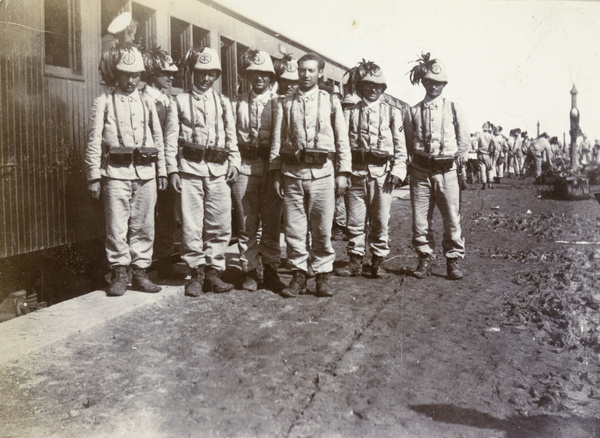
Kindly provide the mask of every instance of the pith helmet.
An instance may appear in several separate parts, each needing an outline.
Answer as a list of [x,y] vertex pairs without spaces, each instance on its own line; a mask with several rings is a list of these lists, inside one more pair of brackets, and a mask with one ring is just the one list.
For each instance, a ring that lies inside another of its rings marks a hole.
[[291,81],[299,81],[298,70],[298,65],[297,60],[293,58],[289,53],[283,59],[276,61],[277,77],[283,79]]
[[434,59],[428,67],[426,72],[423,77],[423,79],[429,79],[434,81],[447,83],[448,81],[447,72],[446,68],[442,62],[438,59]]
[[145,71],[145,69],[142,55],[137,48],[133,47],[122,50],[119,61],[116,66],[117,70],[124,72],[136,73]]
[[485,131],[492,131],[492,126],[490,122],[485,122],[482,126],[482,130]]
[[198,55],[195,63],[193,69],[196,70],[217,70],[220,72],[222,71],[219,58],[217,52],[213,48],[209,47],[204,47]]
[[381,85],[387,85],[385,77],[381,68],[376,64],[371,61],[365,62],[364,60],[358,64],[359,82],[368,82]]
[[132,20],[132,16],[130,12],[124,12],[117,17],[109,24],[107,32],[114,35],[124,31],[131,24]]
[[242,63],[246,71],[257,71],[266,72],[270,73],[275,74],[273,63],[270,56],[266,51],[260,50],[249,50],[242,55]]

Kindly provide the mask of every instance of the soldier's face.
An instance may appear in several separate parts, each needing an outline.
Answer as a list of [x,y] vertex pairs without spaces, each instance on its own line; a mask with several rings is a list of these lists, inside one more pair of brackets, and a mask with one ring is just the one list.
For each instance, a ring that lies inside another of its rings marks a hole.
[[173,73],[164,71],[161,74],[157,76],[155,80],[158,89],[169,89],[172,83],[173,77]]
[[298,86],[298,81],[293,81],[285,79],[280,79],[276,82],[278,82],[278,94],[283,95],[290,94],[294,92],[297,88]]
[[248,71],[248,79],[252,86],[253,91],[258,94],[263,93],[270,86],[271,82],[271,74],[267,72],[255,71]]
[[219,74],[218,70],[195,70],[194,73],[194,85],[200,92],[204,92],[211,88],[217,78],[218,78]]
[[383,93],[385,89],[385,85],[381,84],[376,84],[369,82],[360,82],[358,88],[359,95],[363,98],[370,102],[376,102]]
[[422,83],[426,91],[427,97],[434,98],[438,97],[442,94],[443,90],[446,85],[446,82],[439,82],[434,80],[428,79],[423,79]]
[[298,67],[299,79],[299,86],[300,90],[304,91],[308,91],[317,86],[319,78],[322,77],[323,72],[319,67],[318,61],[314,60],[304,60],[299,63]]
[[117,78],[117,87],[122,91],[127,94],[131,94],[137,87],[140,81],[141,76],[141,72],[134,72],[136,73],[119,71]]

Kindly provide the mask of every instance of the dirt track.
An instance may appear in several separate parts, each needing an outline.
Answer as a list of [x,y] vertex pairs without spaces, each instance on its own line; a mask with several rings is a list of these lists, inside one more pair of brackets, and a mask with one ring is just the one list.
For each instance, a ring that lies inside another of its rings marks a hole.
[[[464,193],[463,218],[468,255],[464,263],[465,279],[453,282],[446,279],[443,259],[435,260],[436,275],[420,281],[405,274],[417,264],[410,246],[410,203],[396,200],[393,207],[392,252],[386,264],[389,274],[385,279],[334,278],[338,294],[329,300],[306,295],[289,301],[264,290],[253,293],[240,291],[191,299],[180,294],[108,322],[99,329],[81,333],[0,368],[0,437],[146,436],[151,437],[266,437],[600,437],[600,294],[600,245],[556,244],[556,240],[600,242],[600,207],[595,200],[571,202],[548,199],[543,187],[516,183],[481,192],[473,186]],[[344,259],[344,242],[335,242],[339,259]],[[441,239],[441,226],[437,212],[436,239]]]

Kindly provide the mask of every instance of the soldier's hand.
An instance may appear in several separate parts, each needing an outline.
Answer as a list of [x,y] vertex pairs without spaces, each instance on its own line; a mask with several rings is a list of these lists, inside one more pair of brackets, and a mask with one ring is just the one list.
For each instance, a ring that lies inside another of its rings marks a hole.
[[161,177],[158,178],[158,188],[161,192],[162,191],[166,190],[168,185],[168,181],[166,177],[161,176]]
[[340,175],[336,177],[335,182],[336,190],[335,192],[337,196],[340,196],[344,194],[347,188],[348,184],[348,179],[346,176]]
[[280,199],[284,199],[283,181],[283,177],[281,173],[277,172],[275,176],[273,181],[274,187],[275,192]]
[[169,176],[170,180],[170,183],[173,188],[177,193],[181,193],[181,181],[180,177],[178,173],[173,173]]
[[88,190],[93,198],[94,199],[99,199],[101,191],[101,185],[99,181],[94,181],[96,182],[89,183],[88,186]]
[[232,166],[231,165],[228,169],[226,179],[227,182],[233,182],[238,177],[239,171],[236,167]]

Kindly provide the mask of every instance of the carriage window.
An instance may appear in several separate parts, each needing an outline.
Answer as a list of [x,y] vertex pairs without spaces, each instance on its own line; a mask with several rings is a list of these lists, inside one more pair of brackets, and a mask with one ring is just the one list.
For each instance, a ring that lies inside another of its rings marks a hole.
[[44,3],[44,14],[45,36],[44,47],[46,70],[47,73],[56,74],[74,74],[79,75],[82,73],[81,50],[81,29],[80,0],[46,0]]
[[210,45],[209,35],[209,31],[193,25],[184,21],[171,17],[171,55],[180,68],[180,72],[176,74],[173,83],[173,88],[184,88],[186,84],[182,83],[184,79],[181,74],[181,66],[179,62],[187,51],[189,49],[193,47],[205,47]]

